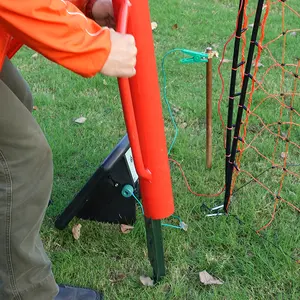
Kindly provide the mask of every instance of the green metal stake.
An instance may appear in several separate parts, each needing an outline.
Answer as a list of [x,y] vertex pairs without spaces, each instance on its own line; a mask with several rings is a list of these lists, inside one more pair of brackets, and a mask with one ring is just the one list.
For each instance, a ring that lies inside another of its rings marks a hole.
[[145,217],[146,235],[147,238],[148,256],[153,269],[153,277],[154,283],[159,282],[162,277],[165,276],[165,267],[164,254],[162,234],[161,225],[161,220],[153,220]]

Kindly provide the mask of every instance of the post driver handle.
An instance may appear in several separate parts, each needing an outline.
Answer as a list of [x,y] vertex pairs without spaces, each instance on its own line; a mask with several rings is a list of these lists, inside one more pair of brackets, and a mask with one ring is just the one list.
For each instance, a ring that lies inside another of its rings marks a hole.
[[[126,124],[130,145],[132,149],[133,157],[137,173],[141,178],[151,181],[152,175],[150,170],[146,169],[144,163],[141,149],[139,139],[137,127],[135,118],[135,114],[132,100],[130,87],[128,78],[118,78],[118,82],[119,88],[122,104],[125,122]],[[120,33],[127,33],[127,25],[128,21],[129,11],[131,4],[129,0],[118,1],[119,6],[118,8],[115,0],[114,3],[114,12],[115,10],[117,24],[116,31]]]

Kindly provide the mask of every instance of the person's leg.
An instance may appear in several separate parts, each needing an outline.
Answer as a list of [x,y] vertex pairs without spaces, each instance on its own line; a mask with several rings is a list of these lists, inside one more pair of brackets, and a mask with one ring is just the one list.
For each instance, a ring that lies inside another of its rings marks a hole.
[[18,70],[12,63],[8,58],[6,58],[3,65],[2,70],[0,73],[0,80],[2,80],[16,96],[25,106],[31,113],[33,109],[33,99],[32,94],[28,85]]
[[39,233],[51,193],[53,172],[52,167],[52,154],[47,142],[40,128],[30,113],[11,90],[0,79],[0,203],[0,278],[1,282],[0,291],[0,299],[13,300],[52,300],[57,295],[58,289],[51,270],[51,264],[43,248]]
[[28,85],[14,66],[7,59],[0,75],[4,82],[0,78],[0,221],[0,300],[98,300],[103,299],[101,294],[89,289],[60,285],[58,289],[51,270],[51,264],[44,250],[39,234],[40,229],[51,192],[53,172],[52,167],[52,154],[48,144],[40,128],[31,115],[33,101]]

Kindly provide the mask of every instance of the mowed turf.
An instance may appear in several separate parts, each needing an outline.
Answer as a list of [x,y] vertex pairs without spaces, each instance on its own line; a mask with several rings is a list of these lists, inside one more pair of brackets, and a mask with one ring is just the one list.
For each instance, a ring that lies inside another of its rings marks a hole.
[[[130,234],[121,234],[120,226],[74,219],[64,231],[55,230],[54,223],[57,216],[85,183],[126,132],[116,79],[99,75],[91,79],[84,79],[58,66],[39,55],[36,59],[32,58],[34,51],[24,47],[13,60],[31,87],[37,108],[34,113],[53,151],[55,172],[52,199],[54,204],[49,207],[42,230],[42,239],[53,264],[53,269],[57,282],[88,287],[103,291],[107,299],[264,299],[300,299],[299,265],[290,256],[300,260],[299,214],[280,203],[274,222],[263,234],[264,239],[254,232],[270,220],[275,199],[264,189],[253,182],[235,193],[231,207],[232,217],[207,218],[201,204],[211,207],[223,203],[224,195],[211,198],[194,196],[188,191],[180,171],[171,163],[173,189],[177,215],[189,226],[187,231],[163,227],[163,232],[167,273],[166,277],[156,287],[144,287],[139,280],[140,275],[151,276],[152,270],[148,260],[143,217],[140,209],[137,209],[137,221]],[[222,86],[217,70],[220,59],[215,58],[213,62],[213,168],[207,171],[205,164],[205,64],[182,65],[179,61],[183,56],[179,51],[166,58],[167,94],[179,128],[179,134],[170,156],[181,163],[192,189],[197,193],[212,194],[220,191],[224,184],[224,159],[223,132],[217,109]],[[176,47],[203,52],[209,46],[221,53],[225,43],[234,30],[239,1],[150,0],[152,20],[158,24],[154,37],[160,83],[163,88],[163,79],[160,67],[164,53]],[[250,149],[244,153],[242,166],[255,176],[270,167],[270,163],[258,156],[256,152]],[[267,42],[281,34],[281,4],[277,3],[271,12],[266,31]],[[292,176],[285,179],[283,193],[286,199],[299,206],[299,177]],[[256,111],[268,124],[279,120],[280,106],[275,101],[268,101]],[[275,137],[265,132],[253,144],[269,158],[273,156]],[[300,43],[300,34],[287,36],[286,63],[294,63]],[[274,192],[278,191],[282,171],[270,170],[259,179]],[[267,77],[265,85],[270,93],[280,93],[281,71],[273,70]],[[231,69],[231,63],[225,63],[222,69],[225,85],[225,92],[221,110],[225,121],[227,114],[227,99]],[[199,279],[199,272],[204,270],[225,282],[222,286],[204,286]],[[168,147],[172,141],[174,130],[167,108],[163,102]],[[286,29],[296,29],[299,25],[299,17],[286,10]],[[250,121],[249,140],[260,131],[262,125],[253,117]],[[282,38],[270,47],[276,58],[281,62],[282,44]],[[299,164],[299,149],[291,146],[288,163]],[[80,240],[74,241],[71,231],[73,224],[82,224]],[[262,57],[262,73],[273,63],[267,52]],[[300,143],[299,127],[293,127],[291,137],[295,143]],[[237,188],[248,182],[250,178],[241,174],[237,182]],[[225,58],[232,60],[233,43],[229,43]],[[276,162],[282,162],[280,155],[286,144],[281,144],[276,153]],[[77,124],[73,121],[80,116],[88,118],[84,124]],[[253,97],[257,104],[265,95],[260,91]],[[298,0],[289,0],[287,4],[297,10]],[[249,0],[250,11],[254,11],[257,1]],[[299,95],[294,100],[294,107],[300,111]],[[176,220],[171,218],[163,222],[177,225]],[[286,79],[286,85],[290,88],[293,79]],[[290,169],[299,175],[299,166]],[[289,113],[284,113],[284,118],[288,121]],[[299,117],[295,116],[294,122],[299,124]],[[235,215],[243,222],[236,220]],[[249,22],[253,24],[253,16]]]

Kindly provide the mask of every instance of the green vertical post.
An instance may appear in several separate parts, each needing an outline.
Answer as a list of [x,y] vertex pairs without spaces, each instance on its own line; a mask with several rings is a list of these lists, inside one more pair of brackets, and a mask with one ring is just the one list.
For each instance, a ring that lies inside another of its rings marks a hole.
[[147,238],[148,256],[153,269],[153,278],[155,284],[165,275],[165,267],[164,254],[162,234],[161,225],[161,220],[153,220],[145,217],[146,235]]

